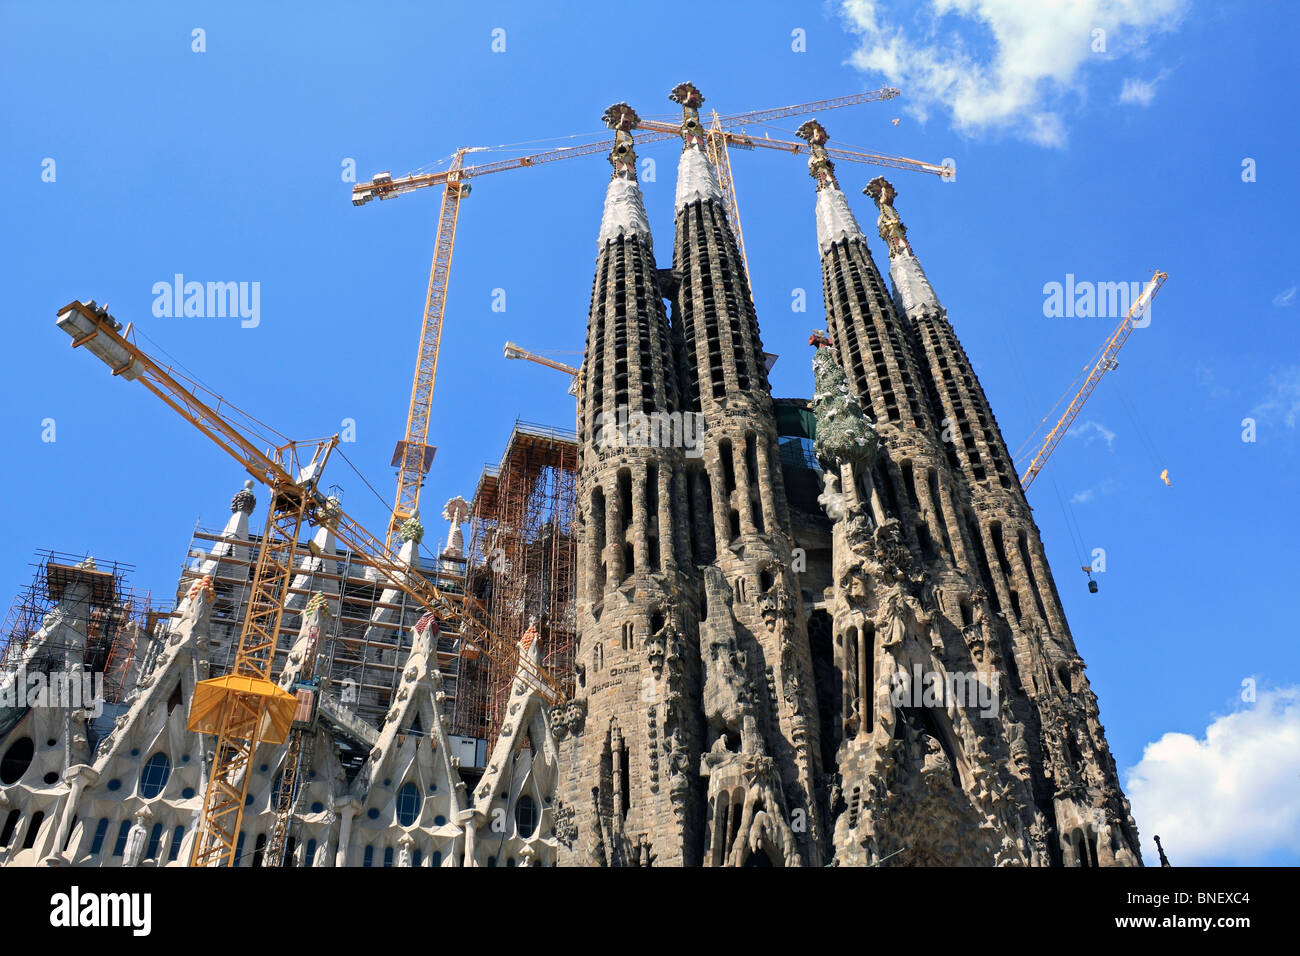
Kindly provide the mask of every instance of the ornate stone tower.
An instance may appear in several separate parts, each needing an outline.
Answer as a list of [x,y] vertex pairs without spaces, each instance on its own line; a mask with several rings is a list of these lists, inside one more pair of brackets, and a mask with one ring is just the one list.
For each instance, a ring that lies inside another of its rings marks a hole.
[[876,177],[862,190],[874,199],[879,211],[878,230],[888,246],[896,312],[906,319],[909,334],[924,365],[927,390],[935,416],[944,430],[946,453],[966,492],[964,518],[973,542],[980,582],[992,610],[1011,636],[1009,671],[1017,690],[1013,719],[1026,728],[1035,803],[1056,831],[1051,856],[1068,866],[1140,863],[1138,837],[1099,718],[1098,707],[1070,633],[1037,529],[986,396],[942,306],[914,253],[893,202],[898,192],[882,177]]
[[580,439],[578,513],[580,538],[576,694],[554,722],[560,753],[560,799],[574,815],[576,835],[561,851],[561,865],[685,865],[699,861],[701,825],[694,768],[698,757],[700,673],[695,614],[698,606],[685,519],[686,476],[683,449],[645,440],[646,417],[680,412],[678,381],[650,232],[638,184],[631,132],[639,121],[631,107],[618,103],[603,116],[617,136],[610,160],[614,170],[606,195],[590,311],[578,421]]
[[894,190],[881,178],[867,186],[880,208],[879,230],[889,247],[895,296],[890,300],[825,152],[826,130],[811,121],[798,131],[811,145],[810,171],[817,184],[817,228],[830,335],[817,340],[817,428],[838,434],[856,406],[871,412],[876,423],[857,426],[857,440],[819,441],[819,459],[828,472],[823,504],[835,524],[831,604],[842,705],[833,810],[836,861],[848,864],[894,859],[909,864],[1138,864],[1137,836],[1051,578],[1032,519],[982,391],[893,209]]
[[705,865],[821,864],[822,854],[818,725],[805,616],[792,568],[789,515],[779,466],[776,425],[756,315],[746,277],[715,174],[706,157],[698,110],[704,98],[691,83],[682,83],[669,96],[683,107],[682,146],[675,200],[673,335],[678,343],[682,409],[704,416],[703,442],[688,474],[692,560],[705,568],[699,641],[704,670],[705,753],[700,772],[708,778]]

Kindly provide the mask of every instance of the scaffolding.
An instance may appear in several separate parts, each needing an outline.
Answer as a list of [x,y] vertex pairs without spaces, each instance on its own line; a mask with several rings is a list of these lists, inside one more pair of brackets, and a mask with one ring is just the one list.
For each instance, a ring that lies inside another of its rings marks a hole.
[[102,674],[105,703],[119,703],[129,692],[135,676],[131,666],[155,631],[157,622],[168,612],[151,602],[149,591],[137,596],[127,584],[127,577],[136,568],[123,562],[92,559],[87,556],[45,549],[37,551],[30,565],[34,570],[31,583],[12,600],[0,636],[0,670],[15,671],[28,657],[28,650],[48,615],[56,609],[69,584],[78,583],[89,586],[89,606],[86,610],[86,629],[78,646],[45,642],[37,658],[28,661],[27,668],[59,668],[75,657],[87,672]]
[[[368,559],[344,549],[314,554],[307,543],[301,543],[277,638],[272,673],[280,673],[301,627],[301,612],[316,591],[325,594],[333,611],[321,640],[316,672],[332,695],[372,726],[380,727],[393,702],[413,642],[411,630],[426,610],[402,590],[384,601],[384,590],[396,590]],[[196,526],[177,588],[177,608],[196,580],[211,576],[214,593],[208,629],[212,677],[220,676],[231,671],[248,602],[250,578],[258,558],[261,536],[255,533],[248,539],[228,539],[219,532]],[[449,711],[455,706],[462,644],[454,633],[443,632],[439,635],[435,663],[441,673]],[[441,589],[454,593],[464,587],[464,568],[445,558],[422,571]]]
[[[578,446],[575,432],[516,420],[499,465],[485,465],[469,509],[470,533],[467,549],[466,589],[488,606],[500,636],[518,641],[531,623],[536,623],[542,643],[542,666],[559,679],[566,697],[573,694],[573,668],[576,639],[576,540],[573,523],[576,504]],[[456,733],[495,740],[514,673],[504,673],[485,657],[466,662],[453,727]]]

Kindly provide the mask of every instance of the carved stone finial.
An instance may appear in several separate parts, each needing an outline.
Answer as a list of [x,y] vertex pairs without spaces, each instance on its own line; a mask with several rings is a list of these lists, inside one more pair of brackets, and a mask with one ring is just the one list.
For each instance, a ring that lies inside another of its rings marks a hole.
[[215,593],[213,579],[211,575],[204,575],[192,584],[187,593],[186,597],[192,600],[201,592],[205,592],[210,601]]
[[463,537],[461,525],[468,517],[470,510],[468,502],[461,496],[455,496],[446,503],[442,512],[442,517],[450,523],[450,528],[447,545],[443,553],[449,556],[458,558],[463,556]]
[[705,145],[704,131],[699,119],[698,111],[704,100],[702,93],[691,82],[683,82],[674,87],[668,96],[670,100],[682,106],[683,116],[681,127],[681,133],[684,148],[694,147],[703,149]]
[[231,498],[231,513],[240,512],[251,514],[256,504],[256,499],[253,493],[253,480],[245,480],[243,488]]
[[825,129],[816,119],[805,121],[796,131],[795,135],[809,143],[811,155],[808,163],[810,176],[815,180],[819,191],[828,188],[839,188],[834,173],[834,164],[830,159],[825,148],[829,138]]
[[328,602],[323,592],[318,590],[314,593],[305,606],[303,614],[307,616],[319,611],[323,618],[328,618],[331,614],[329,607]]
[[402,524],[399,530],[399,536],[403,542],[409,542],[414,541],[417,545],[422,541],[425,529],[419,519],[419,512],[417,511]]
[[613,178],[621,178],[636,182],[636,158],[631,131],[640,125],[640,118],[632,107],[624,102],[611,105],[603,114],[602,120],[607,127],[615,131],[615,144],[609,155],[609,160],[614,169]]
[[873,199],[880,213],[877,224],[880,236],[887,244],[890,257],[902,254],[911,254],[910,244],[906,238],[906,229],[893,205],[897,192],[896,188],[882,176],[878,176],[869,182],[862,192]]

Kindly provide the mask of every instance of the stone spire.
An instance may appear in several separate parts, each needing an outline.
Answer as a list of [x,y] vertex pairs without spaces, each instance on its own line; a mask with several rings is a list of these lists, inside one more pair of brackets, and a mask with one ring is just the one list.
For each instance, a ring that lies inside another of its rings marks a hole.
[[817,120],[808,120],[797,129],[796,135],[809,143],[811,155],[808,163],[810,176],[815,180],[817,189],[816,212],[818,246],[823,256],[832,243],[845,239],[862,239],[862,232],[834,175],[834,165],[824,147],[829,137],[824,127]]
[[[678,174],[673,273],[678,285],[673,314],[684,408],[704,416],[703,447],[687,473],[693,569],[699,568],[731,597],[721,603],[709,600],[708,625],[715,638],[725,628],[736,650],[711,662],[711,688],[751,685],[770,690],[750,696],[754,731],[752,740],[731,732],[732,720],[719,718],[706,690],[704,745],[715,768],[732,768],[711,778],[703,809],[706,820],[717,821],[737,769],[758,762],[770,771],[769,786],[782,793],[785,807],[808,822],[789,842],[764,839],[768,863],[785,863],[787,851],[806,865],[820,865],[823,845],[818,726],[806,718],[815,711],[811,658],[799,584],[791,570],[792,526],[781,468],[776,423],[758,321],[742,258],[705,150],[697,112],[704,99],[696,87],[684,82],[673,89],[669,98],[681,105],[683,148]],[[724,835],[706,831],[706,866],[746,859]],[[701,630],[701,653],[722,653],[723,637],[708,650]],[[705,584],[696,571],[695,589],[702,593]]]
[[880,236],[886,242],[890,258],[890,272],[894,287],[895,301],[900,311],[913,320],[921,310],[940,311],[942,307],[906,237],[907,230],[893,206],[898,191],[887,180],[879,176],[869,182],[862,191],[874,200],[879,211],[877,224]]
[[462,496],[455,496],[449,500],[444,507],[441,517],[450,522],[448,541],[443,553],[445,557],[460,558],[464,556],[463,548],[464,544],[461,526],[468,517],[470,509],[469,505]]
[[[618,864],[638,860],[635,839],[649,840],[661,866],[698,861],[702,819],[686,797],[698,788],[696,739],[688,703],[698,697],[698,666],[654,669],[655,651],[684,659],[695,606],[689,594],[683,449],[667,435],[647,436],[648,422],[674,420],[681,410],[674,354],[651,237],[637,184],[630,132],[637,124],[636,113],[624,103],[606,110],[605,121],[616,133],[592,290],[579,397],[579,453],[575,524],[579,527],[577,609],[576,687],[554,730],[563,769],[555,810],[562,839],[561,864],[598,858]],[[494,758],[483,780],[512,779],[511,763]],[[527,701],[511,698],[509,724],[515,746],[523,737],[516,708]],[[541,728],[534,717],[527,729],[536,746]],[[500,758],[508,735],[504,726],[498,747]],[[569,822],[580,812],[583,822],[576,830]],[[540,653],[540,643],[533,641],[528,653]]]
[[604,124],[615,132],[615,144],[608,157],[613,170],[606,196],[604,210],[597,243],[598,253],[612,239],[622,235],[631,235],[642,239],[648,248],[652,247],[652,239],[636,175],[636,156],[631,132],[641,122],[635,111],[627,103],[618,103],[608,108],[602,117]]
[[249,521],[256,504],[253,480],[246,480],[242,488],[232,498],[230,504],[230,515],[221,533],[219,541],[214,542],[200,566],[200,575],[214,575],[222,560],[245,561],[250,556],[247,544],[250,539]]
[[675,202],[675,209],[679,209],[688,204],[700,200],[722,202],[722,194],[715,172],[706,154],[704,132],[699,120],[698,110],[705,98],[693,84],[686,82],[674,87],[668,98],[682,106],[683,116],[681,127],[683,148],[679,163]]

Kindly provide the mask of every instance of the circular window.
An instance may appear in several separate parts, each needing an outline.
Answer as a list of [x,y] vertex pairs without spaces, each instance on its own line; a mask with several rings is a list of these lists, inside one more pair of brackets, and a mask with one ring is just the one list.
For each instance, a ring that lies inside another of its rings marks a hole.
[[411,826],[418,818],[422,802],[422,798],[416,783],[408,782],[400,788],[397,795],[396,810],[398,821],[403,826]]
[[133,757],[139,756],[140,752],[139,748],[134,748],[130,751],[130,755]]
[[391,778],[386,778],[383,782],[383,786],[390,786],[391,784]]
[[165,787],[171,771],[171,762],[166,754],[160,751],[149,757],[142,769],[140,787],[141,795],[146,798],[156,797]]
[[57,742],[56,738],[47,739],[47,746],[52,747],[56,746]]
[[251,806],[254,800],[254,793],[250,793],[246,795],[245,803],[245,807]]
[[113,778],[106,783],[106,788],[111,792],[118,791],[121,787],[121,779]]
[[515,819],[518,831],[520,837],[527,838],[533,836],[537,829],[540,817],[539,809],[535,801],[529,794],[519,796],[515,809]]
[[379,812],[378,808],[373,807],[368,810],[367,814],[368,818],[373,820],[379,818]]
[[436,793],[438,788],[436,783],[431,783],[428,788],[429,792]]
[[182,799],[189,799],[193,798],[196,794],[195,788],[187,787],[182,790]]
[[311,813],[320,813],[324,811],[324,804],[319,801],[315,801],[311,806]]
[[53,771],[44,775],[43,781],[48,785],[57,783],[59,779],[58,773]]
[[0,762],[0,783],[9,784],[15,783],[25,774],[34,756],[34,745],[32,739],[27,736],[16,741],[5,753]]
[[259,768],[259,771],[264,773],[268,771],[269,767],[268,764],[262,763]]
[[188,754],[184,754],[181,759],[183,763],[189,763],[192,757]]
[[445,816],[441,815],[437,815],[434,819],[435,826],[441,826],[445,825],[447,821]]

